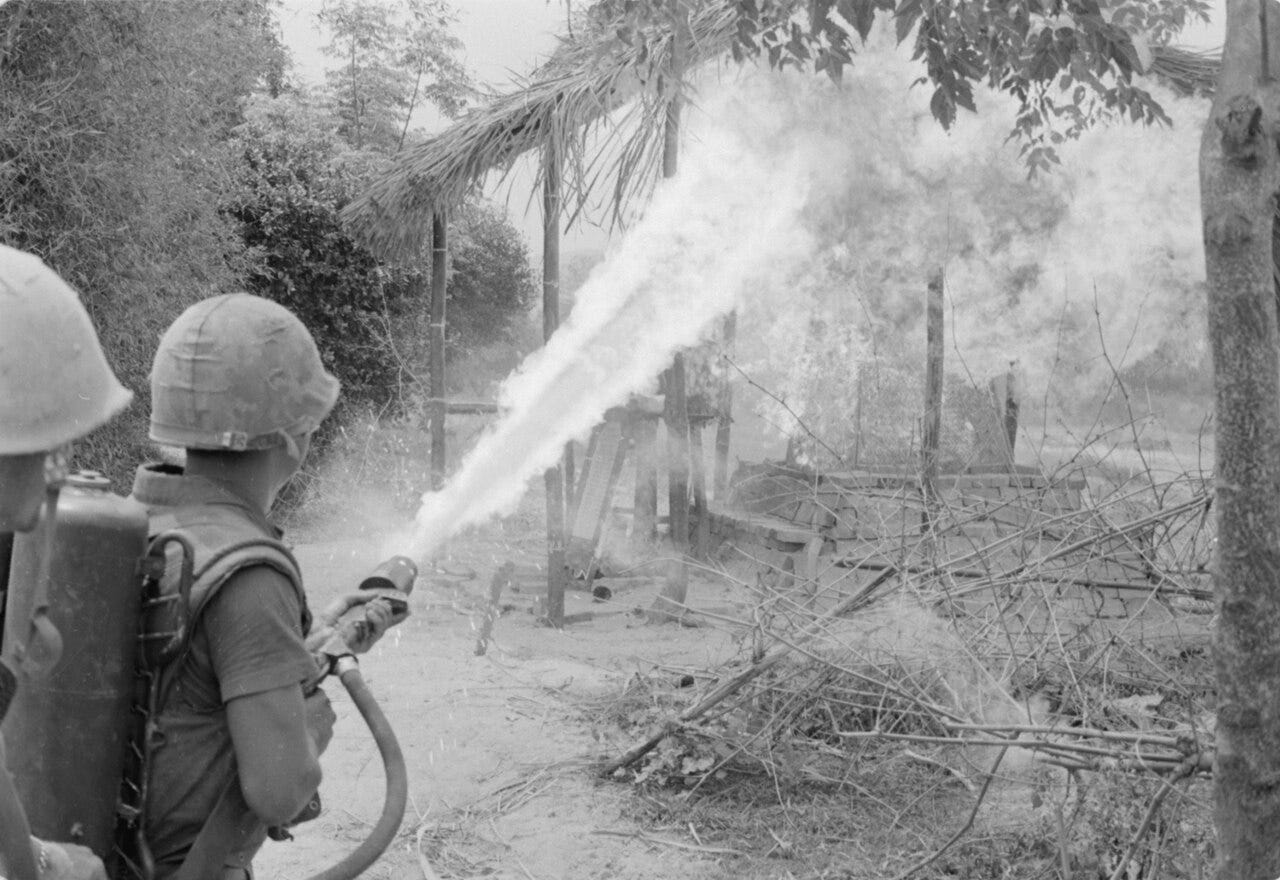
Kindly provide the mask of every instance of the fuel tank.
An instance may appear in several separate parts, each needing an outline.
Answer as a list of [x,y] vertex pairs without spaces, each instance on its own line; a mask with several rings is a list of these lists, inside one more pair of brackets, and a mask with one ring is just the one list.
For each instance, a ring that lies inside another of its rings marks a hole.
[[[60,633],[63,647],[60,661],[48,672],[19,676],[18,691],[1,726],[9,766],[35,835],[46,840],[80,842],[104,857],[111,851],[122,769],[131,720],[141,589],[140,562],[146,551],[148,526],[145,506],[112,492],[109,480],[91,471],[70,475],[58,500],[48,596],[50,618]],[[40,571],[47,515],[33,531],[15,536],[4,615],[4,652],[7,657],[24,642]]]

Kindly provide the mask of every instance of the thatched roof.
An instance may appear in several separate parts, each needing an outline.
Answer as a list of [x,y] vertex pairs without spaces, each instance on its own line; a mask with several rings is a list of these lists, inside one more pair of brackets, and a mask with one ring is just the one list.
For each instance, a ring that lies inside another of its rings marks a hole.
[[1148,73],[1157,77],[1181,93],[1206,96],[1211,95],[1215,87],[1220,65],[1221,52],[1198,51],[1168,46],[1154,47],[1152,63]]
[[[603,181],[613,179],[613,201],[619,208],[652,180],[663,137],[660,121],[677,90],[672,87],[674,33],[670,28],[653,28],[626,46],[612,35],[588,28],[580,36],[564,39],[555,54],[520,91],[508,94],[470,112],[447,130],[405,151],[392,170],[343,210],[343,218],[353,232],[384,258],[401,259],[420,252],[435,212],[457,205],[489,171],[507,172],[521,154],[553,146],[573,172],[570,179],[581,201]],[[735,22],[730,4],[713,4],[692,14],[680,61],[682,72],[728,52]],[[584,157],[580,146],[593,131],[612,143],[613,150],[593,150],[593,157]],[[630,104],[624,118],[609,120],[609,115]]]
[[[565,176],[576,197],[566,202],[580,206],[604,182],[612,181],[611,202],[619,216],[633,196],[647,192],[659,163],[665,110],[677,90],[671,85],[675,36],[670,28],[655,27],[629,44],[621,44],[608,27],[596,26],[566,40],[524,88],[469,112],[449,129],[405,151],[393,168],[342,212],[349,229],[385,260],[410,259],[423,251],[434,213],[458,205],[490,171],[509,172],[517,158],[530,151],[554,147],[573,174]],[[705,5],[692,16],[677,74],[729,53],[737,22],[730,3]],[[1184,93],[1211,93],[1218,69],[1218,56],[1170,47],[1155,47],[1151,72]],[[589,157],[583,155],[582,145],[592,133],[600,135]],[[609,116],[630,103],[630,109],[618,120]]]

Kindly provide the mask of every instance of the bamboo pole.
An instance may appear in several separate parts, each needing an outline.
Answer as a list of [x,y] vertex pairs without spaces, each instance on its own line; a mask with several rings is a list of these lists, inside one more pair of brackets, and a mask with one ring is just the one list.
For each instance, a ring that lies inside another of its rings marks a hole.
[[[554,334],[559,324],[560,217],[561,205],[561,157],[553,142],[549,142],[545,149],[543,161],[543,320],[544,342]],[[565,543],[565,489],[560,465],[546,469],[544,476],[547,511],[548,556],[546,618],[554,627],[564,626],[564,597],[566,586]]]
[[446,432],[445,338],[447,281],[447,217],[443,210],[433,214],[432,231],[431,300],[430,309],[430,393],[432,400],[431,441],[431,484],[434,491],[440,489],[443,484],[447,465]]
[[[686,383],[684,358],[682,353],[677,353],[667,372],[665,415],[668,432],[667,456],[668,460],[669,536],[676,551],[681,552],[689,546],[689,420],[685,393]],[[673,47],[673,71],[671,75],[676,79],[675,90],[667,105],[663,144],[662,171],[664,179],[674,178],[678,170],[680,120],[683,102],[679,80],[683,60],[681,40],[677,39]],[[676,16],[685,11],[680,0],[672,0]]]
[[[730,448],[733,401],[733,389],[728,370],[724,370],[717,407],[718,415],[715,443],[715,466],[713,487],[714,497],[719,501],[723,501],[728,485],[728,464]],[[735,309],[725,316],[722,329],[722,343],[724,356],[732,358],[735,352],[737,314]]]
[[690,453],[689,434],[689,422],[685,384],[684,353],[677,353],[668,369],[664,403],[667,434],[668,500],[669,539],[677,552],[683,552],[689,546],[689,457]]
[[944,330],[943,274],[939,267],[930,278],[927,287],[926,324],[926,363],[924,417],[921,454],[921,481],[924,506],[921,523],[923,532],[932,532],[937,496],[936,484],[938,475],[943,386]]
[[697,418],[691,418],[689,422],[689,441],[693,505],[692,512],[694,526],[692,530],[693,548],[695,556],[700,559],[705,559],[709,556],[710,546],[710,521],[707,502],[704,447],[702,427],[707,418],[700,413]]
[[1007,437],[1010,467],[1012,473],[1019,420],[1020,399],[1015,368],[1015,362],[1010,362],[1009,369],[1006,374],[1003,410],[1005,432]]
[[[687,597],[688,575],[686,560],[690,540],[689,523],[689,423],[683,353],[677,353],[667,373],[664,402],[664,415],[667,427],[668,487],[668,540],[671,546],[672,560],[660,594],[655,599],[649,613],[649,620],[679,620],[684,614]],[[672,49],[672,65],[667,74],[672,92],[667,103],[663,145],[662,170],[665,180],[674,177],[678,171],[680,120],[683,101],[682,84],[684,57],[688,36],[688,11],[684,0],[671,0],[675,34]]]

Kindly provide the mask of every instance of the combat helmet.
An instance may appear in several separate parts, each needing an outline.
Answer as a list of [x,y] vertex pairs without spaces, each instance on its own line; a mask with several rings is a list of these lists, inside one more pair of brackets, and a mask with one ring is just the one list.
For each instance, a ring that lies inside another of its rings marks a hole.
[[339,381],[324,369],[316,344],[302,322],[284,306],[244,292],[208,298],[191,306],[173,322],[160,341],[151,372],[152,406],[149,437],[158,443],[194,449],[244,451],[291,444],[291,437],[313,432],[333,408],[339,393]]
[[56,449],[104,424],[128,405],[133,395],[120,384],[108,364],[91,321],[76,292],[37,256],[0,244],[0,388],[0,455],[25,455]]

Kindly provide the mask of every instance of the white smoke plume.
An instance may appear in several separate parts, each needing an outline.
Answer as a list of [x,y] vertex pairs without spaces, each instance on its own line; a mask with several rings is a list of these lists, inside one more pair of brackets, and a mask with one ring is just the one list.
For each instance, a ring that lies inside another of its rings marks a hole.
[[[608,408],[649,387],[677,349],[697,343],[715,317],[741,304],[739,339],[779,389],[808,363],[815,316],[854,328],[841,338],[868,348],[921,346],[925,279],[936,266],[947,273],[948,362],[984,379],[1018,359],[1033,399],[1053,380],[1087,384],[1101,379],[1102,349],[1131,363],[1171,338],[1204,339],[1196,154],[1204,103],[1159,94],[1175,123],[1174,129],[1106,127],[1062,148],[1063,168],[1030,182],[1014,145],[1005,143],[1014,116],[1008,98],[980,93],[978,115],[963,114],[951,132],[943,132],[928,112],[928,90],[911,86],[921,69],[889,36],[875,34],[840,88],[819,77],[735,68],[704,74],[689,114],[679,176],[660,185],[646,211],[576,293],[574,312],[545,348],[530,356],[499,392],[505,415],[471,452],[443,491],[427,495],[410,533],[396,537],[394,551],[428,555],[453,533],[513,507],[531,478],[556,462],[566,441],[584,436]],[[844,411],[861,352],[850,351],[845,373],[830,371],[841,359],[826,358],[809,392],[788,393],[790,405],[807,416],[815,410]]]
[[481,438],[444,489],[426,496],[409,536],[396,539],[399,551],[426,557],[453,533],[509,509],[518,501],[529,479],[557,462],[566,441],[584,436],[610,407],[624,403],[631,393],[648,388],[678,349],[698,342],[714,318],[733,308],[747,286],[768,282],[810,250],[798,219],[809,185],[804,153],[799,145],[766,156],[753,147],[749,130],[732,126],[693,140],[681,156],[681,175],[660,185],[642,217],[577,292],[575,307],[566,323],[505,382],[498,395],[504,414],[493,430]]
[[[825,171],[806,210],[815,248],[788,282],[785,302],[768,294],[750,301],[739,317],[739,347],[754,377],[774,390],[820,434],[840,434],[839,417],[855,409],[847,390],[856,384],[859,363],[872,356],[898,355],[907,374],[923,374],[925,281],[937,267],[946,273],[946,368],[955,376],[982,383],[1018,361],[1025,400],[1089,398],[1107,386],[1113,367],[1130,366],[1159,349],[1194,365],[1205,351],[1204,268],[1200,232],[1197,155],[1208,102],[1183,98],[1148,82],[1174,126],[1146,128],[1119,121],[1058,146],[1063,165],[1031,181],[1013,143],[1006,143],[1016,110],[1009,96],[980,92],[977,115],[963,112],[948,133],[929,115],[929,87],[912,87],[922,70],[889,35],[876,34],[856,59],[841,88],[817,77],[747,72],[734,85],[734,111],[768,138],[780,130],[802,139],[825,158]],[[786,430],[789,416],[772,406],[769,414]],[[911,412],[918,412],[919,395],[909,395]]]

